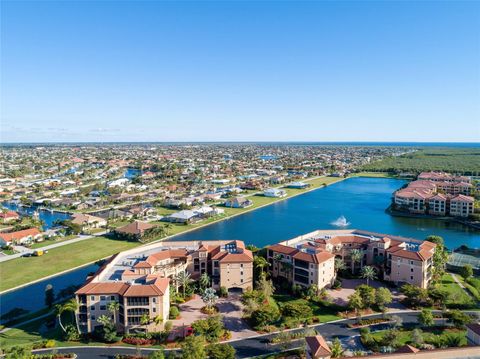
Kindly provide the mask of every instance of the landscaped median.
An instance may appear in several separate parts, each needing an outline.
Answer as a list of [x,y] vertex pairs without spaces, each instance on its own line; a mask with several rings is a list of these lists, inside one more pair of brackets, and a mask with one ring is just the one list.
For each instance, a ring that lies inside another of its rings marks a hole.
[[[0,273],[2,273],[2,280],[0,284],[0,292],[8,290],[65,271],[88,264],[125,250],[142,245],[138,242],[129,242],[100,236],[49,250],[48,254],[38,257],[18,258],[0,263]],[[273,198],[260,195],[253,195],[249,197],[254,204],[247,208],[225,208],[225,216],[211,218],[195,224],[173,224],[169,232],[169,236],[180,234],[206,226],[223,220],[232,217],[275,203],[342,180],[342,177],[319,177],[304,181],[311,185],[306,189],[286,189],[288,196],[281,198]]]

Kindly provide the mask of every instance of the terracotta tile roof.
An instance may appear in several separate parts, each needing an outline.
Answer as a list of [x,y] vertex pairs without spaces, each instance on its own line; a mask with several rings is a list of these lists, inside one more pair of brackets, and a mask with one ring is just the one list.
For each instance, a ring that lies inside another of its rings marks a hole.
[[321,335],[317,335],[315,336],[309,336],[305,337],[305,339],[307,346],[308,346],[313,357],[323,356],[327,356],[331,355],[331,351],[324,339]]
[[36,236],[42,233],[36,228],[29,228],[31,229],[27,229],[9,233],[0,233],[0,238],[4,240],[6,242],[16,241],[29,236]]
[[278,253],[286,254],[287,255],[291,255],[297,252],[297,250],[296,249],[292,247],[279,244],[275,244],[267,247],[268,249]]
[[416,353],[420,351],[420,349],[418,349],[410,345],[406,344],[394,352],[397,353]]
[[467,202],[472,203],[474,202],[474,198],[473,197],[460,194],[457,195],[451,198],[451,202]]
[[75,294],[97,295],[102,294],[116,294],[123,295],[127,289],[129,285],[127,283],[119,282],[90,282],[85,285],[76,291]]

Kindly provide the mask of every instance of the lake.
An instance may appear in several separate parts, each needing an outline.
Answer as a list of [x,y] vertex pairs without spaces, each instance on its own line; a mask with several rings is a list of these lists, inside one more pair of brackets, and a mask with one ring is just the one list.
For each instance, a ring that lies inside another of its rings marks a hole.
[[176,240],[240,239],[249,244],[254,244],[259,247],[285,240],[318,229],[326,229],[337,228],[333,224],[340,216],[344,216],[350,224],[347,228],[360,229],[387,234],[423,239],[431,234],[443,236],[447,246],[452,249],[463,244],[473,247],[478,247],[480,243],[480,232],[460,224],[431,219],[420,219],[396,217],[391,216],[385,212],[391,201],[391,196],[394,191],[402,186],[407,181],[395,179],[354,177],[314,191],[250,212],[186,234],[177,236]]
[[[392,217],[384,212],[390,203],[392,193],[404,184],[404,180],[377,178],[351,178],[257,210],[214,224],[186,234],[177,236],[174,240],[197,240],[238,239],[260,247],[281,241],[318,229],[338,228],[331,224],[343,215],[350,224],[350,228],[423,239],[431,234],[441,235],[450,249],[463,244],[473,247],[478,247],[480,243],[480,232],[459,224],[443,222],[439,220]],[[95,266],[88,266],[17,290],[0,295],[2,314],[17,306],[36,311],[43,307],[45,285],[52,283],[56,292],[69,285],[82,284],[87,273],[95,269]]]

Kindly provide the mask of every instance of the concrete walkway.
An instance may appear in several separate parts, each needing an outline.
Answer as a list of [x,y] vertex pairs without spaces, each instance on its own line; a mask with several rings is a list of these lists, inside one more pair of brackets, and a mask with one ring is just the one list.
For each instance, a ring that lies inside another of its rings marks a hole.
[[468,296],[472,299],[476,301],[476,300],[472,295],[465,287],[461,281],[457,278],[456,274],[452,273],[450,273],[455,282],[459,285]]

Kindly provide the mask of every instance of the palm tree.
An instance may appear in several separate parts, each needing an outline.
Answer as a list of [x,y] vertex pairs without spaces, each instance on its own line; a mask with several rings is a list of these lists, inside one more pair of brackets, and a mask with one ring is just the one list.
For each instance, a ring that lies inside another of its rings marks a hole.
[[363,252],[358,249],[353,249],[351,252],[350,257],[351,255],[352,269],[352,274],[354,274],[355,270],[355,263],[359,262],[361,261],[363,257]]
[[334,266],[335,274],[335,280],[337,276],[339,271],[345,270],[346,268],[345,262],[340,258],[335,258]]
[[61,320],[61,315],[65,312],[70,312],[73,314],[73,318],[77,328],[78,333],[79,331],[79,327],[78,322],[77,322],[75,317],[75,313],[78,309],[78,304],[76,300],[72,298],[72,299],[69,300],[62,304],[57,304],[55,307],[55,312],[59,322],[59,324],[63,331],[65,332],[66,330]]
[[182,287],[183,295],[184,299],[185,297],[187,288],[192,281],[190,273],[186,272],[187,271],[182,271],[177,274],[175,279],[178,284]]
[[206,272],[205,272],[200,276],[199,281],[200,289],[203,291],[205,289],[209,286],[210,286],[210,278]]
[[170,232],[171,228],[172,230],[172,225],[171,223],[167,223],[162,227],[164,227],[166,235],[168,236]]
[[367,283],[367,287],[369,285],[369,281],[372,280],[376,279],[377,277],[375,268],[371,266],[366,266],[362,268],[361,274],[362,278],[366,279]]
[[116,312],[120,309],[120,305],[118,301],[112,301],[108,303],[107,308],[110,313],[112,313],[113,317],[113,321],[115,326],[116,326]]
[[145,325],[145,332],[147,332],[147,327],[151,320],[148,314],[146,313],[142,315],[140,319],[140,323],[143,325]]
[[269,266],[269,264],[267,260],[262,256],[255,256],[254,259],[254,264],[257,269],[260,270],[260,275],[263,275],[263,272],[265,268]]

